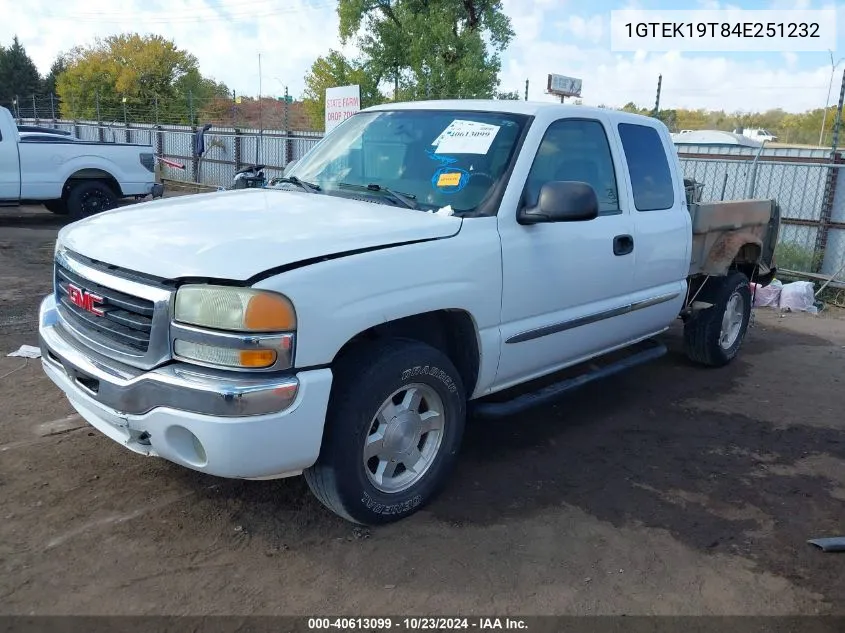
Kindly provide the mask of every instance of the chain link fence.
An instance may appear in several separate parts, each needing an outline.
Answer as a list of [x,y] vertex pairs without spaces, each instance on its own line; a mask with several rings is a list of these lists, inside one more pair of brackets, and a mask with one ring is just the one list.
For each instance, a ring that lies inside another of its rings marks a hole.
[[319,132],[244,129],[213,127],[205,133],[205,151],[202,157],[194,156],[194,139],[195,129],[188,126],[141,124],[103,123],[88,121],[45,120],[21,118],[19,124],[35,125],[68,131],[81,140],[152,145],[157,156],[184,165],[184,170],[160,162],[162,179],[220,187],[231,186],[235,172],[246,165],[264,164],[268,178],[281,175],[287,164],[300,158],[323,137]]
[[704,151],[700,148],[680,148],[680,158],[685,177],[703,184],[702,201],[754,198],[775,199],[781,207],[781,228],[776,253],[777,267],[786,272],[799,273],[810,278],[825,279],[832,277],[839,283],[845,282],[845,176],[842,156],[831,157],[829,150],[765,150],[757,158],[755,150],[716,154],[712,147]]

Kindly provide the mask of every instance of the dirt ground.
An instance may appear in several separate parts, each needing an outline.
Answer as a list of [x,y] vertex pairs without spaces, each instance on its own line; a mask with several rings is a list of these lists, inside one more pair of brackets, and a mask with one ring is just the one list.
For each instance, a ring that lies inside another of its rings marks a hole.
[[461,462],[450,485],[433,504],[407,521],[377,530],[358,529],[330,514],[312,498],[301,478],[267,482],[221,480],[129,452],[81,422],[35,361],[4,356],[22,344],[36,344],[36,306],[49,289],[52,248],[60,222],[44,210],[0,211],[0,453],[0,611],[9,614],[538,614],[845,614],[845,554],[824,553],[805,542],[812,537],[845,535],[845,396],[845,318],[829,310],[816,317],[759,310],[740,358],[727,369],[705,370],[690,365],[680,352],[679,328],[665,335],[671,353],[657,362],[587,387],[551,406],[499,421],[473,421],[468,427]]

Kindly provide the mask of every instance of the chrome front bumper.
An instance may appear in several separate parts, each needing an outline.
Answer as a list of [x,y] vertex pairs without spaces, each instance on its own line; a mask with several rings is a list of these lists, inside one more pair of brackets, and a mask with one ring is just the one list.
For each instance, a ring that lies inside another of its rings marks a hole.
[[54,294],[42,300],[39,312],[39,336],[43,364],[64,374],[84,394],[103,406],[120,413],[131,415],[144,415],[159,406],[187,412],[220,417],[235,417],[254,416],[282,412],[295,401],[299,388],[299,380],[294,376],[271,377],[266,375],[246,377],[229,372],[201,369],[185,363],[172,363],[147,372],[115,361],[84,347],[68,334],[59,321]]

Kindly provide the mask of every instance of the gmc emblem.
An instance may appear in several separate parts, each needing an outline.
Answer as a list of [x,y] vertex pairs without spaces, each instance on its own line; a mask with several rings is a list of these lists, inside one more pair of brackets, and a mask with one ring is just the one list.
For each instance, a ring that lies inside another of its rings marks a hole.
[[67,289],[68,299],[72,304],[97,316],[104,316],[104,311],[98,307],[103,301],[102,297],[82,289],[72,284],[68,284]]

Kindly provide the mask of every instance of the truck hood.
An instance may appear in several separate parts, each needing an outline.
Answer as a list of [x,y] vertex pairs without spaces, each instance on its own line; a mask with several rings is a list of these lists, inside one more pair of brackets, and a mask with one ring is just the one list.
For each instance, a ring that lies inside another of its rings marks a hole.
[[71,224],[60,230],[59,245],[84,256],[126,269],[164,278],[203,277],[243,281],[270,269],[320,257],[423,240],[452,237],[457,234],[461,226],[460,218],[332,196],[282,190],[244,189],[161,199],[111,210]]

